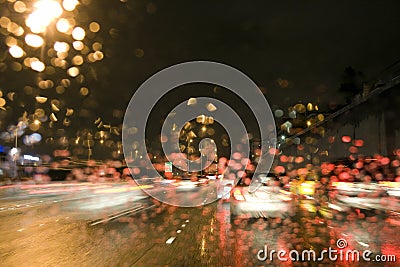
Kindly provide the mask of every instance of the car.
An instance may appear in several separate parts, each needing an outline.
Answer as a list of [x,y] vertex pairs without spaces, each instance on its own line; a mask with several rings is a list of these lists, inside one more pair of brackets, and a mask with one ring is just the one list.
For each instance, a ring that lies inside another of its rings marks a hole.
[[261,183],[254,188],[246,185],[238,185],[232,189],[231,194],[230,202],[231,222],[238,218],[244,219],[253,218],[286,218],[290,213],[293,202],[292,203],[293,198],[292,193],[282,189],[282,188],[274,184],[270,184],[269,181],[266,183]]
[[200,178],[194,177],[194,178],[190,180],[188,179],[183,179],[173,180],[175,181],[170,184],[173,185],[175,187],[177,192],[184,191],[195,191],[199,189],[200,187],[205,185],[208,184],[208,179],[206,178]]
[[400,199],[400,182],[386,181],[382,181],[378,183],[381,187],[386,189],[389,196]]
[[191,191],[199,189],[200,183],[196,181],[184,180],[179,180],[171,184],[175,186],[177,191]]
[[367,216],[373,216],[377,214],[383,214],[387,211],[390,206],[389,204],[390,202],[387,191],[376,183],[372,183],[366,184],[362,183],[342,182],[333,182],[332,185],[332,189],[336,191],[334,199],[330,200],[329,206],[339,212],[346,212],[346,213],[354,211],[365,214]]

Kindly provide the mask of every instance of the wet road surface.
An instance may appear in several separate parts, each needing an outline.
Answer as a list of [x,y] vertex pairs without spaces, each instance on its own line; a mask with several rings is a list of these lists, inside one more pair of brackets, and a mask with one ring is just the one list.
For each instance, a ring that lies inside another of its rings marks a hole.
[[[344,239],[347,243],[346,249],[370,250],[377,254],[393,254],[400,260],[400,241],[398,237],[400,227],[396,218],[364,217],[352,213],[343,218],[329,220],[298,208],[293,216],[283,219],[274,219],[230,220],[229,203],[216,202],[199,208],[180,208],[162,204],[148,197],[130,185],[131,190],[117,190],[127,185],[94,184],[96,185],[77,185],[83,190],[68,191],[75,186],[57,186],[67,191],[47,192],[48,188],[31,188],[12,192],[2,189],[0,207],[0,244],[1,266],[399,266],[395,263],[380,265],[376,262],[336,261],[325,260],[300,262],[259,259],[257,255],[266,245],[269,249],[284,250],[288,253],[292,250],[312,249],[318,252],[329,247],[336,248],[337,239]],[[27,190],[42,191],[42,194],[27,194]],[[102,194],[100,190],[113,189],[111,194]]]

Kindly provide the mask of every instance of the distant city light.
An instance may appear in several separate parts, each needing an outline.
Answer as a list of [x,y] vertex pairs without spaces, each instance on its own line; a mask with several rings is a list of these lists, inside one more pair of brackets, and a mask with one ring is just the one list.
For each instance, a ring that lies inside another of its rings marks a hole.
[[341,138],[342,142],[347,143],[351,142],[351,137],[349,136],[342,136],[342,140]]
[[78,41],[74,41],[73,44],[74,49],[80,51],[81,49],[82,51],[84,47],[85,47],[83,43],[84,42]]
[[195,105],[197,103],[197,99],[195,98],[190,98],[187,103],[188,106],[193,105]]
[[72,32],[72,37],[76,40],[80,41],[84,39],[85,37],[85,31],[84,29],[80,27],[76,27]]
[[210,103],[206,105],[206,107],[208,111],[213,112],[217,110],[217,108],[214,104]]
[[67,72],[69,76],[70,75],[71,77],[75,77],[79,75],[79,69],[76,67],[73,67],[69,68]]
[[17,46],[18,45],[14,45],[9,48],[9,53],[10,53],[12,57],[17,58],[21,58],[24,54],[24,52],[21,47]]
[[73,11],[79,3],[79,1],[77,0],[64,0],[62,4],[65,10],[68,11]]
[[58,52],[67,52],[69,49],[69,45],[65,42],[60,42],[58,41],[54,43],[54,49]]
[[38,161],[41,159],[38,157],[29,155],[25,155],[23,156],[24,160]]
[[32,47],[37,47],[35,48],[42,46],[44,42],[43,38],[41,36],[34,34],[27,34],[25,37],[25,41],[28,45]]
[[57,30],[62,33],[67,33],[71,28],[71,26],[68,20],[63,18],[59,19],[56,25]]
[[44,63],[38,60],[33,60],[35,61],[32,61],[30,66],[31,66],[32,69],[38,72],[40,72],[44,71],[45,67]]
[[17,154],[19,152],[17,148],[15,147],[13,147],[10,151],[10,155],[13,156]]

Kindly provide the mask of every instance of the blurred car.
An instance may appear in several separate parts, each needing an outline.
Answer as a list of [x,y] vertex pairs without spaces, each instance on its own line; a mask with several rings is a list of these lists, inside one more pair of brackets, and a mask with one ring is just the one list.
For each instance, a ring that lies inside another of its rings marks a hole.
[[305,182],[301,182],[298,188],[298,193],[302,196],[312,196],[315,194],[316,182],[314,181],[303,181]]
[[334,199],[330,202],[329,206],[334,209],[340,212],[348,212],[354,210],[361,212],[367,215],[372,215],[376,214],[376,211],[381,211],[385,212],[391,207],[389,198],[387,197],[389,196],[386,190],[375,183],[371,183],[367,184],[363,183],[339,182],[333,182],[332,185],[332,189],[336,191]]
[[291,191],[301,198],[302,199],[308,199],[313,196],[314,196],[316,189],[317,182],[315,181],[313,177],[302,177],[302,178],[291,181],[290,185],[291,189]]
[[292,205],[292,200],[293,198],[291,192],[285,191],[280,187],[272,184],[268,183],[261,183],[254,191],[249,189],[251,187],[244,185],[238,185],[232,189],[230,201],[231,221],[233,221],[237,218],[283,218],[287,217]]
[[175,186],[177,191],[193,191],[197,190],[202,186],[208,184],[208,179],[206,178],[197,178],[199,179],[187,180],[175,180],[171,185]]
[[177,192],[178,191],[192,191],[198,189],[199,183],[200,182],[195,182],[187,180],[180,180],[182,181],[177,181],[172,184],[176,187]]
[[384,181],[380,182],[379,181],[379,186],[386,189],[389,196],[396,197],[396,198],[400,198],[400,182]]

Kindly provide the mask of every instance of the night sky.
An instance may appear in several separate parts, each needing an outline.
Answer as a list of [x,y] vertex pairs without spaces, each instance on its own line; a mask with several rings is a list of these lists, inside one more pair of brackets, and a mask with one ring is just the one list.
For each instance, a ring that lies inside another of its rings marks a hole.
[[[88,38],[92,41],[101,42],[105,57],[101,62],[96,62],[86,69],[88,74],[85,82],[90,91],[89,95],[83,97],[79,95],[79,89],[69,88],[62,97],[49,90],[44,92],[34,88],[32,96],[41,95],[60,98],[65,107],[74,107],[76,111],[69,127],[71,133],[82,127],[91,127],[98,116],[106,123],[118,126],[122,121],[122,115],[134,92],[147,78],[166,67],[186,61],[206,60],[224,63],[236,68],[247,74],[260,87],[272,107],[286,108],[297,103],[315,102],[323,107],[330,103],[344,103],[344,96],[338,93],[344,69],[349,66],[363,73],[366,81],[372,81],[387,67],[399,59],[400,1],[287,1],[283,3],[275,1],[176,1],[140,1],[134,0],[85,1],[86,5],[77,6],[80,14],[76,19],[78,25],[87,26],[92,20],[101,24],[101,30]],[[23,99],[23,86],[35,84],[35,73],[28,69],[16,73],[9,68],[13,60],[8,53],[4,33],[1,37],[1,59],[0,87],[4,94],[14,92]],[[222,93],[216,94],[212,85],[194,85],[177,89],[176,94],[171,94],[158,107],[161,112],[168,111],[176,104],[192,96],[204,95],[218,97],[230,102],[233,107],[238,103],[233,97]],[[9,109],[7,115],[2,114],[2,130],[9,124],[16,124],[15,120],[24,108],[31,112],[38,106],[26,100],[23,107]],[[1,15],[14,16],[9,10],[11,4],[0,1],[2,8]]]
[[[118,48],[110,59],[104,63],[120,66],[111,70],[110,77],[120,77],[115,82],[116,87],[126,96],[130,96],[135,87],[151,75],[165,67],[181,62],[193,60],[210,60],[228,64],[245,72],[259,85],[266,88],[266,97],[270,103],[279,105],[310,101],[327,102],[333,99],[340,101],[335,93],[341,84],[344,69],[349,65],[365,74],[366,80],[372,80],[386,67],[399,59],[398,49],[400,38],[398,32],[400,21],[398,13],[400,5],[399,1],[337,1],[328,3],[327,1],[288,1],[283,4],[278,4],[271,1],[255,1],[250,4],[245,1],[200,1],[196,3],[185,1],[160,1],[141,3],[128,1],[127,4],[119,3],[120,13],[110,21],[121,20],[119,38],[111,40],[110,49]],[[286,88],[279,87],[278,79],[288,80],[289,84]],[[144,53],[142,58],[135,57],[136,49],[142,49]],[[131,7],[131,11],[124,10],[124,6]]]

